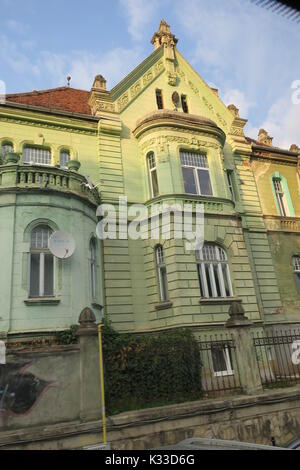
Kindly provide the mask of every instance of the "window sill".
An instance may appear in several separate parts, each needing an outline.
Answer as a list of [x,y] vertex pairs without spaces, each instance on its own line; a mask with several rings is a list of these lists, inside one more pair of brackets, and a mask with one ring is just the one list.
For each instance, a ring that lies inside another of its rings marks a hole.
[[220,305],[218,304],[228,305],[234,302],[238,302],[241,303],[242,301],[242,299],[235,297],[226,297],[222,298],[201,298],[198,302],[202,305]]
[[162,302],[156,305],[155,304],[155,309],[159,311],[159,310],[163,310],[171,308],[173,305],[174,304],[170,301],[166,302]]
[[58,305],[60,302],[60,300],[55,298],[30,298],[32,299],[27,299],[23,302],[28,306],[32,306],[51,305]]
[[221,372],[214,372],[214,377],[227,377],[234,376],[234,371],[225,371]]

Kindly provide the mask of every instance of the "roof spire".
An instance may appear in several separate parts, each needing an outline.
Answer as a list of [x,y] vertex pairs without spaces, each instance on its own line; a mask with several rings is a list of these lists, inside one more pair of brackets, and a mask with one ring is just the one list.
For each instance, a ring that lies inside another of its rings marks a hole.
[[172,33],[171,34],[170,27],[165,20],[161,20],[158,32],[155,33],[151,41],[155,48],[155,50],[158,49],[162,44],[166,47],[172,47],[174,48],[178,42],[178,40]]

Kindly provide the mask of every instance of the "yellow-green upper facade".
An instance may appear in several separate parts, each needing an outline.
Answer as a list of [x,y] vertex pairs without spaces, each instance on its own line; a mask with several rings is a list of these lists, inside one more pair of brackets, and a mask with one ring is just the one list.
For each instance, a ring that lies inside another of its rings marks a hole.
[[[264,173],[256,162],[254,144],[246,138],[243,131],[246,121],[239,116],[238,109],[233,105],[226,107],[219,98],[218,92],[207,85],[176,49],[177,40],[163,21],[153,39],[155,51],[141,64],[111,91],[106,91],[106,82],[101,75],[96,77],[88,99],[91,113],[70,112],[33,105],[13,104],[13,96],[0,109],[0,144],[13,143],[14,151],[22,153],[24,148],[29,145],[51,149],[51,164],[59,167],[61,151],[68,150],[70,159],[81,162],[80,172],[97,186],[102,203],[118,204],[118,196],[127,196],[129,205],[136,203],[146,204],[148,208],[158,203],[175,203],[204,204],[205,212],[204,232],[206,247],[201,255],[186,249],[185,240],[172,239],[166,240],[106,240],[99,243],[98,299],[95,305],[103,305],[104,311],[120,331],[147,331],[182,326],[210,329],[216,326],[222,327],[227,319],[230,302],[234,300],[242,302],[247,316],[259,325],[266,323],[272,324],[289,321],[299,322],[296,311],[285,307],[281,276],[275,259],[266,215],[276,216],[274,206],[263,177],[271,182],[273,173],[278,172],[291,181],[291,192],[299,190],[297,168],[294,163],[298,151],[289,152],[294,164],[287,164],[284,170],[278,170],[278,161]],[[15,311],[8,300],[10,326],[18,316],[18,330],[43,328],[39,323],[39,317],[28,327],[29,309],[24,301],[28,295],[26,283],[16,270],[11,285],[21,283],[19,303]],[[292,193],[294,212],[290,216],[298,215],[298,202]],[[60,324],[61,329],[76,316],[74,312]],[[56,319],[60,317],[61,304],[52,308]],[[5,206],[4,195],[0,192],[0,207]],[[291,282],[295,282],[293,269],[290,274]],[[89,304],[93,304],[88,295],[84,299]],[[55,321],[46,326],[55,329]],[[94,231],[98,220],[94,220]]]

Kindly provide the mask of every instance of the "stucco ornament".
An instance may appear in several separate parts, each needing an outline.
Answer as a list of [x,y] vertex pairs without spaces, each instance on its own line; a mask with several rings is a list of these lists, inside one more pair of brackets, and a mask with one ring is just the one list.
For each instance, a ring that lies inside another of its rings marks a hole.
[[273,138],[269,136],[268,132],[266,130],[262,129],[259,130],[258,138],[258,142],[263,145],[273,146]]
[[226,328],[239,327],[248,326],[252,324],[252,322],[245,315],[245,311],[241,301],[233,301],[229,309],[229,315],[230,317],[226,324]]
[[77,331],[78,336],[87,336],[97,334],[97,331],[96,318],[93,311],[89,308],[87,306],[81,313],[79,318],[79,322],[80,326],[78,332]]

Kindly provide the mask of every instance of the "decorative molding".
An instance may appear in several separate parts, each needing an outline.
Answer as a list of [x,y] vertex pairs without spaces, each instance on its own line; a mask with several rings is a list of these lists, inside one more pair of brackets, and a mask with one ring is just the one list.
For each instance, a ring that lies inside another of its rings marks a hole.
[[44,122],[39,121],[37,122],[31,120],[27,118],[22,119],[13,117],[4,117],[0,114],[0,122],[5,122],[17,124],[22,125],[26,125],[32,127],[42,128],[49,129],[54,129],[60,131],[66,132],[70,132],[83,135],[90,135],[92,136],[97,135],[97,127],[93,130],[87,130],[78,128],[71,125],[69,126],[64,126],[60,124],[55,124],[48,121]]
[[[222,146],[216,143],[209,142],[199,139],[199,135],[203,136],[205,134],[200,132],[198,133],[189,131],[185,131],[193,136],[187,137],[170,135],[166,135],[162,137],[153,137],[142,144],[140,148],[142,152],[146,149],[155,145],[163,146],[170,143],[174,143],[185,144],[191,146],[195,146],[198,148],[202,147],[207,148],[212,148],[220,151]],[[160,127],[159,131],[165,131],[170,130],[167,128],[165,129]],[[148,131],[147,134],[153,134],[153,131]],[[207,136],[211,138],[208,134]]]

